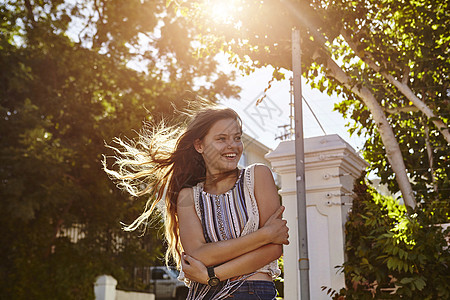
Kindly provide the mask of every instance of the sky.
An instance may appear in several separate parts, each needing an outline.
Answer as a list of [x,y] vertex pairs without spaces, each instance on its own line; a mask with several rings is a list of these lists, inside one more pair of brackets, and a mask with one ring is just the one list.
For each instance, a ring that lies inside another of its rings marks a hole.
[[[272,149],[276,148],[280,141],[275,137],[280,136],[284,133],[284,129],[278,126],[290,125],[290,83],[289,79],[293,74],[289,71],[286,75],[286,79],[282,81],[274,81],[271,87],[266,93],[266,97],[257,107],[255,104],[257,99],[261,98],[272,76],[272,67],[268,67],[257,70],[249,76],[241,76],[234,82],[241,87],[240,100],[232,99],[222,99],[220,103],[235,110],[241,116],[244,132]],[[304,78],[302,78],[302,90],[303,96],[311,107],[318,120],[316,120],[307,105],[303,101],[303,130],[305,138],[325,135],[323,134],[337,134],[347,142],[357,151],[361,149],[365,140],[356,136],[350,136],[345,125],[350,120],[345,120],[339,112],[333,110],[334,104],[341,101],[336,97],[332,97],[315,89],[313,90],[306,84]],[[318,122],[319,121],[325,132],[325,133],[322,130]],[[230,65],[226,68],[232,68]]]

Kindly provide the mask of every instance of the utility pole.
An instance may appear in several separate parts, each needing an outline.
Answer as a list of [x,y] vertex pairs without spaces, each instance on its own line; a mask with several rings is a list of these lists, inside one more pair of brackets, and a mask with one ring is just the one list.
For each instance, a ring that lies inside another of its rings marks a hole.
[[296,177],[297,206],[298,224],[298,240],[299,260],[298,264],[300,276],[300,286],[301,300],[310,300],[309,281],[309,260],[308,253],[307,224],[305,174],[304,141],[302,112],[301,63],[300,31],[294,28],[292,31],[292,62],[293,72],[294,94],[295,137]]

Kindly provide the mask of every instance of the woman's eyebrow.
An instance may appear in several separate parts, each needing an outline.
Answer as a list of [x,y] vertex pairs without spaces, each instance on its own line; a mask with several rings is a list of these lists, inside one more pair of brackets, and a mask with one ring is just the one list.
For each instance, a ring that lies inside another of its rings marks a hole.
[[[221,136],[227,136],[230,134],[224,133],[220,133],[215,135],[216,137]],[[234,136],[238,135],[242,135],[242,132],[234,132],[236,133],[232,133],[229,135],[234,135]]]

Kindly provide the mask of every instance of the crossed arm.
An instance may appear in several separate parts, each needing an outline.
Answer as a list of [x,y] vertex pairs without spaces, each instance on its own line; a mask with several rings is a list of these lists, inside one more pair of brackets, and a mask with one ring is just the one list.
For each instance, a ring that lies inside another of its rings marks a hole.
[[258,206],[260,219],[259,229],[253,233],[234,239],[212,243],[206,243],[200,221],[195,211],[192,189],[184,189],[179,193],[177,210],[179,223],[181,241],[186,254],[182,260],[183,269],[189,279],[203,283],[207,281],[206,266],[221,265],[215,268],[216,275],[222,280],[253,272],[281,256],[282,252],[282,244],[288,244],[288,229],[285,221],[280,218],[284,208],[280,206],[276,187],[270,170],[264,166],[255,166],[255,195]]

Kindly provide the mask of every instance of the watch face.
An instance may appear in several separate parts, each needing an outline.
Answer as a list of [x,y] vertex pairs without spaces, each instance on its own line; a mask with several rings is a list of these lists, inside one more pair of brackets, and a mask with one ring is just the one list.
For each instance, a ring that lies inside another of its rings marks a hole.
[[211,277],[208,281],[208,285],[210,285],[212,287],[217,286],[220,282],[220,280],[216,277]]

